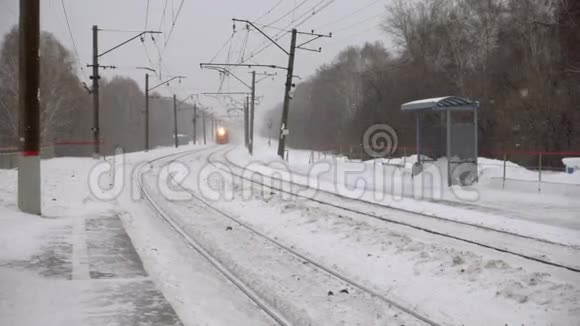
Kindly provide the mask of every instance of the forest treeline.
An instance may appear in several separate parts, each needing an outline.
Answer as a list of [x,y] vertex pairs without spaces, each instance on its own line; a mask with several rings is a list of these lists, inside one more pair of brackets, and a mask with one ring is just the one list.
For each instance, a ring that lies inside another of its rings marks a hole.
[[[479,129],[480,148],[491,150],[538,150],[549,151],[580,150],[580,0],[394,0],[387,6],[383,26],[384,31],[397,45],[396,50],[387,49],[382,43],[368,44],[361,47],[350,47],[341,52],[332,63],[322,66],[313,77],[297,85],[294,91],[289,120],[290,133],[289,144],[294,147],[321,150],[332,150],[342,146],[355,146],[360,144],[365,130],[373,124],[386,123],[397,130],[400,145],[414,146],[415,138],[415,119],[411,114],[400,112],[401,104],[414,100],[451,95],[466,97],[480,101],[481,105]],[[277,137],[281,108],[277,107],[266,116],[275,126],[271,132]],[[266,135],[269,129],[265,128],[261,131]]]
[[[40,91],[39,95],[41,116],[41,142],[43,146],[50,146],[56,142],[79,143],[92,141],[93,113],[92,98],[89,87],[79,79],[77,61],[73,54],[48,32],[42,32],[40,40]],[[112,154],[117,146],[128,152],[145,150],[145,94],[133,79],[125,77],[115,77],[111,79],[102,78],[100,94],[100,117],[102,148],[103,154]],[[4,38],[0,52],[0,149],[18,147],[18,30],[15,26]],[[156,93],[150,95],[150,136],[152,146],[165,146],[173,144],[173,99],[162,97]],[[180,103],[178,117],[178,128],[181,134],[192,135],[193,129],[192,123],[193,107],[188,103]],[[57,155],[92,155],[93,145],[63,145],[54,147]],[[201,121],[198,121],[198,135],[201,135]],[[203,110],[199,109],[198,114],[202,114]]]

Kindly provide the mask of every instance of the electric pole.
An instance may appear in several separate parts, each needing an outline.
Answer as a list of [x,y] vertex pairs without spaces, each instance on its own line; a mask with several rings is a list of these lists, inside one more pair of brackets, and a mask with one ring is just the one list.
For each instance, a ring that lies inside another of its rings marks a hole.
[[177,101],[175,93],[173,96],[173,103],[174,123],[174,132],[175,144],[175,148],[179,148],[178,130],[177,111]]
[[[100,77],[99,72],[99,68],[115,68],[112,66],[99,66],[99,58],[104,55],[146,34],[162,34],[158,31],[145,31],[141,32],[127,40],[102,53],[99,54],[98,47],[98,36],[99,30],[97,25],[93,25],[92,29],[93,43],[93,56],[92,65],[87,65],[92,68],[92,76],[89,77],[92,81],[93,109],[93,130],[95,150],[94,157],[100,157],[100,146],[101,138],[100,134],[99,99],[99,83]],[[148,140],[146,140],[146,150],[148,150]]]
[[225,64],[221,64],[201,63],[199,67],[216,70],[228,76],[232,76],[242,84],[250,89],[250,93],[242,92],[220,93],[203,93],[207,95],[240,95],[245,94],[249,95],[251,99],[246,96],[246,101],[243,108],[244,114],[244,135],[245,145],[251,155],[253,152],[253,145],[254,135],[253,131],[254,123],[256,95],[256,84],[268,77],[276,76],[278,74],[273,74],[265,73],[260,75],[265,76],[265,77],[256,82],[256,72],[252,70],[252,81],[250,85],[245,82],[229,70],[219,66],[263,66],[271,68],[277,68],[286,69],[280,67],[268,65]]
[[211,123],[211,131],[210,140],[214,140],[215,142],[215,117],[212,116]]
[[89,77],[92,81],[93,110],[93,131],[94,151],[94,155],[97,159],[100,155],[100,142],[99,105],[99,65],[98,60],[99,56],[98,51],[98,29],[97,25],[92,25],[93,47],[93,53],[92,72],[92,76]]
[[197,105],[198,104],[194,103],[193,118],[193,141],[194,145],[197,145],[197,128],[196,130],[197,124]]
[[254,137],[254,127],[255,105],[255,99],[256,77],[256,73],[254,70],[252,73],[252,81],[251,98],[250,105],[251,103],[250,112],[249,139],[249,151],[250,155],[253,155]]
[[295,56],[296,44],[297,30],[293,28],[292,32],[291,45],[290,49],[286,83],[282,117],[280,130],[280,134],[278,148],[278,155],[284,160],[286,138],[289,133],[288,122],[288,118],[290,99],[290,94],[292,87],[292,81],[294,68]]
[[150,117],[149,106],[149,75],[150,74],[146,73],[145,78],[145,151],[148,151],[150,147],[149,126],[150,120],[149,122]]
[[212,114],[211,121],[211,129],[210,140],[211,140],[215,141],[216,131],[216,120],[214,116]]
[[[287,137],[289,133],[288,124],[288,115],[291,96],[290,95],[293,85],[292,81],[294,69],[295,54],[296,49],[300,49],[315,52],[321,52],[322,48],[316,49],[304,48],[303,46],[323,37],[332,37],[331,33],[327,35],[319,34],[313,32],[298,32],[296,28],[291,30],[292,36],[290,50],[289,52],[281,46],[277,41],[268,35],[252,22],[248,20],[244,20],[233,18],[235,31],[235,22],[242,22],[247,24],[248,31],[250,26],[265,37],[277,47],[289,56],[288,68],[281,67],[274,65],[252,64],[219,64],[203,63],[199,66],[246,66],[251,68],[254,67],[267,67],[277,69],[283,69],[287,71],[287,77],[285,86],[284,103],[280,132],[278,151],[278,155],[284,160],[286,136]],[[311,36],[312,38],[298,45],[297,44],[297,34]]]
[[244,104],[244,125],[245,143],[245,147],[249,149],[249,104],[249,100],[247,95]]
[[272,130],[273,123],[271,119],[268,122],[268,144],[269,148],[271,146]]
[[145,93],[146,102],[145,133],[145,142],[146,146],[145,151],[149,151],[150,147],[150,125],[149,121],[150,117],[149,110],[149,96],[150,92],[159,87],[168,84],[173,80],[178,79],[181,83],[181,79],[188,78],[185,76],[174,76],[167,80],[162,82],[155,86],[149,89],[149,76],[150,75],[146,74]]
[[207,112],[203,111],[203,135],[204,145],[208,144],[207,143],[206,136],[206,113]]
[[19,129],[20,151],[18,170],[18,205],[20,210],[26,213],[37,215],[41,215],[41,204],[40,145],[40,117],[38,93],[39,89],[39,48],[40,26],[40,15],[39,0],[20,0],[19,47]]

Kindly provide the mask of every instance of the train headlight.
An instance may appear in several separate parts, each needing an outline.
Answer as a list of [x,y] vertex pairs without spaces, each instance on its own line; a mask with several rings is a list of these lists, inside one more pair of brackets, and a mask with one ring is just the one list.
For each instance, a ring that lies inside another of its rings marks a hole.
[[218,134],[221,138],[222,137],[226,135],[226,129],[222,127],[218,128]]

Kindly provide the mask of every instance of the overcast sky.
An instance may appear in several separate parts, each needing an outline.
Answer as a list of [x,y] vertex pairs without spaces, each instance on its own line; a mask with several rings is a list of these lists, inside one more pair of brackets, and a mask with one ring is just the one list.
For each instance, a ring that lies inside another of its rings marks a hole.
[[[331,62],[336,55],[347,46],[379,41],[388,44],[387,36],[379,28],[385,13],[384,5],[388,0],[247,0],[184,0],[181,13],[177,16],[182,0],[151,0],[147,16],[147,0],[41,0],[41,29],[52,33],[73,52],[75,42],[81,66],[91,62],[92,44],[91,25],[98,25],[100,29],[129,30],[159,30],[164,33],[156,37],[155,43],[147,36],[144,43],[136,40],[102,57],[100,65],[115,65],[119,69],[103,71],[102,76],[109,78],[115,75],[124,75],[133,77],[143,89],[145,71],[134,69],[138,66],[147,66],[160,70],[164,79],[170,75],[187,75],[187,79],[180,84],[175,82],[169,87],[161,87],[159,91],[168,96],[175,93],[182,98],[194,92],[215,92],[220,85],[218,73],[210,70],[201,70],[198,63],[210,61],[231,36],[233,30],[232,17],[255,20],[262,24],[270,24],[274,27],[286,29],[307,17],[311,17],[300,26],[298,30],[333,33],[333,38],[316,40],[311,47],[323,47],[323,53],[298,51],[296,62],[296,74],[306,79],[322,64]],[[232,62],[239,61],[242,52],[247,57],[268,42],[264,37],[256,32],[246,33],[243,24],[237,24],[237,34],[214,61],[219,62]],[[264,97],[258,110],[264,112],[283,100],[284,71],[278,71],[278,77],[261,82],[258,86],[258,94]],[[18,20],[19,0],[0,0],[0,33],[3,37]],[[287,56],[274,45],[252,58],[249,62],[287,66]],[[100,52],[112,47],[137,33],[101,31],[99,35]],[[239,82],[230,78],[224,85],[224,91],[246,91]],[[244,68],[234,70],[239,77],[250,81],[249,69]],[[289,48],[290,38],[288,34],[278,41],[285,48]],[[200,101],[219,108],[219,103],[203,96]],[[85,68],[78,74],[88,84],[89,70]],[[63,6],[67,12],[72,32],[72,39],[67,26]],[[273,36],[279,33],[278,29],[268,28],[263,30]],[[159,69],[159,52],[162,52],[162,69]],[[319,10],[326,2],[332,2],[328,7]],[[173,21],[177,22],[168,40]],[[297,6],[294,13],[284,16]],[[161,82],[155,77],[151,83]],[[304,35],[298,41],[308,40]],[[317,10],[312,9],[318,4]]]

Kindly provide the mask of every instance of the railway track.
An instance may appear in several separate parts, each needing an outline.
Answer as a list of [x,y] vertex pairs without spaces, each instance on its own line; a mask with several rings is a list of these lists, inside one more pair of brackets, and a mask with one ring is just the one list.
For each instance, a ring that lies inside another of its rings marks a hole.
[[[580,267],[553,261],[541,255],[534,255],[523,252],[517,252],[506,247],[502,247],[488,243],[471,239],[461,236],[447,233],[413,223],[380,216],[374,213],[351,208],[336,202],[357,202],[367,204],[384,209],[401,212],[414,215],[423,218],[435,219],[445,223],[449,223],[490,233],[501,236],[507,236],[526,241],[535,241],[542,246],[550,245],[563,248],[566,252],[567,257],[577,258],[580,257],[580,250],[574,246],[569,246],[531,237],[524,236],[509,232],[463,222],[459,222],[452,220],[395,208],[383,205],[355,199],[322,189],[316,189],[316,191],[332,197],[340,199],[340,201],[328,201],[301,195],[296,192],[254,180],[245,176],[241,173],[235,173],[215,164],[219,161],[212,158],[221,151],[216,151],[207,157],[208,163],[224,172],[229,173],[236,177],[260,186],[269,188],[276,191],[284,193],[316,203],[369,217],[375,219],[394,224],[400,225],[473,245],[507,254],[538,263],[567,270],[578,273],[580,273]],[[262,179],[267,178],[283,183],[288,183],[292,186],[306,187],[306,185],[269,176],[257,171],[252,171],[253,174],[259,175]],[[234,162],[227,157],[227,153],[231,152],[232,149],[224,154],[225,162],[230,166],[243,171],[244,167]],[[578,259],[570,259],[573,261],[578,261]],[[560,259],[566,261],[569,259]]]
[[[407,209],[390,205],[375,202],[362,199],[357,199],[360,201],[372,206],[380,208],[385,208],[406,213],[409,213],[447,222],[462,225],[475,227],[479,229],[491,231],[508,235],[524,239],[527,239],[552,245],[576,249],[580,250],[580,246],[561,243],[553,241],[547,239],[539,238],[518,233],[486,226],[448,218],[441,216],[414,211]],[[438,200],[428,199],[421,199],[427,202],[457,208],[486,213],[500,214],[505,213],[505,211],[486,206],[482,206],[442,199]],[[328,193],[332,193],[347,199],[354,199],[321,189],[319,190]],[[294,174],[298,174],[302,177],[307,178],[308,176],[302,173],[295,171],[290,171]],[[413,199],[413,196],[403,196],[406,198]],[[226,161],[231,162],[227,157],[226,155]]]
[[[196,200],[201,203],[210,210],[242,227],[257,236],[265,240],[272,245],[309,264],[317,269],[333,278],[339,280],[364,293],[409,316],[416,320],[422,324],[434,326],[440,326],[442,324],[409,307],[390,298],[381,293],[362,284],[339,273],[333,269],[325,266],[316,261],[285,245],[273,238],[261,232],[250,225],[233,216],[213,205],[190,189],[178,184],[181,189],[187,192]],[[256,298],[257,295],[245,286],[241,280],[227,271],[227,267],[220,265],[219,261],[208,252],[201,248],[197,249],[215,266],[219,266],[219,271],[226,270],[222,272],[228,279],[232,278],[237,284],[242,283],[237,287],[245,289],[243,293],[250,292],[249,297],[261,307],[265,307],[267,313],[281,325],[287,325],[291,323],[284,320],[274,309],[268,308],[267,304]],[[202,247],[182,229],[154,203],[151,203],[155,210],[189,243],[196,248]],[[199,152],[194,152],[173,156],[173,162]]]
[[293,325],[282,314],[268,304],[268,302],[260,297],[253,289],[245,284],[238,276],[233,273],[200,244],[200,243],[185,231],[170,215],[166,213],[154,199],[152,195],[143,181],[144,167],[169,159],[175,160],[181,157],[197,154],[201,154],[212,148],[203,148],[205,149],[188,151],[183,153],[176,153],[159,157],[150,161],[144,166],[142,166],[138,174],[138,186],[144,198],[149,205],[164,222],[172,229],[193,249],[205,259],[225,278],[233,284],[262,311],[266,314],[271,317],[276,324],[282,326],[288,326]]

